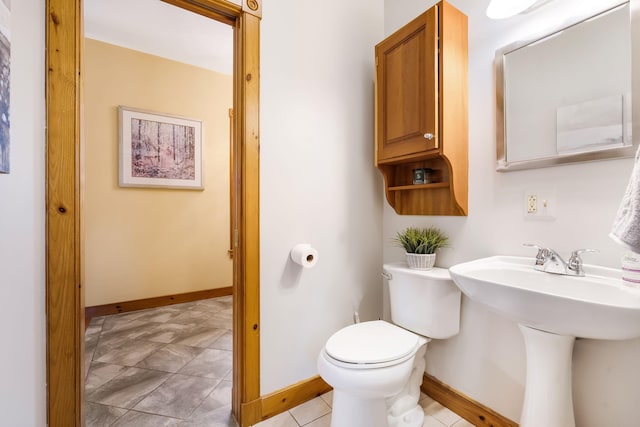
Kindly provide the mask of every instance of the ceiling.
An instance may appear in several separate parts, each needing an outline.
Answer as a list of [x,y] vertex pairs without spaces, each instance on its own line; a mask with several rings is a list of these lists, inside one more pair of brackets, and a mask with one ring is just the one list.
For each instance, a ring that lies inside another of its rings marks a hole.
[[84,0],[85,36],[93,39],[204,68],[226,74],[232,74],[233,54],[233,30],[230,26],[165,3],[160,0]]

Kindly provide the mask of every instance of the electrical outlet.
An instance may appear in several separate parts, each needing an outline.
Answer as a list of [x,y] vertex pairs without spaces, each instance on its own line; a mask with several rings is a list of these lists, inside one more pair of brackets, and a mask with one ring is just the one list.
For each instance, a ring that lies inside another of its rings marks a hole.
[[526,204],[527,202],[526,209],[527,213],[532,214],[536,213],[537,211],[537,196],[532,194],[528,194],[530,195],[527,195]]
[[524,191],[523,210],[524,218],[528,220],[544,220],[542,221],[554,220],[556,216],[556,200],[555,189],[547,188],[536,188],[534,189],[528,189]]

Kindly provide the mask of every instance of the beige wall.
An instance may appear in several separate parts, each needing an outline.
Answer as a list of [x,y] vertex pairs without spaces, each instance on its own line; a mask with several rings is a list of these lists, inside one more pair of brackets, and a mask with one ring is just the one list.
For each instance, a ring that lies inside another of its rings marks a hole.
[[[229,242],[229,127],[228,109],[232,106],[232,77],[222,74],[92,40],[85,39],[85,183],[83,204],[85,304],[89,306],[229,286],[232,282],[232,265],[227,253]],[[204,191],[136,188],[119,188],[118,183],[118,105],[203,120]]]

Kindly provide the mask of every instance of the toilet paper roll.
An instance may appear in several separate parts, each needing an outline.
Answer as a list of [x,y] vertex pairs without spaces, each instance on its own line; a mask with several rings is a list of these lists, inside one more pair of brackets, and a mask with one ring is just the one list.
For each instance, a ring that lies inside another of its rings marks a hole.
[[312,248],[310,244],[302,243],[296,245],[291,251],[290,256],[293,261],[297,264],[302,266],[305,268],[310,268],[314,266],[317,262],[318,256],[318,252]]

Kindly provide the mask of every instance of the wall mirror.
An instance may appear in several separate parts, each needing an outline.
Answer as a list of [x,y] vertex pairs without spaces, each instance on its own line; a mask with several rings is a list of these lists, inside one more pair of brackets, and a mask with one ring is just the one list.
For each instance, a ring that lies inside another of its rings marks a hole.
[[568,163],[628,157],[633,157],[637,146],[632,139],[632,80],[631,13],[629,1],[585,19],[574,21],[544,35],[511,44],[496,52],[497,103],[497,170],[502,172],[559,165]]

